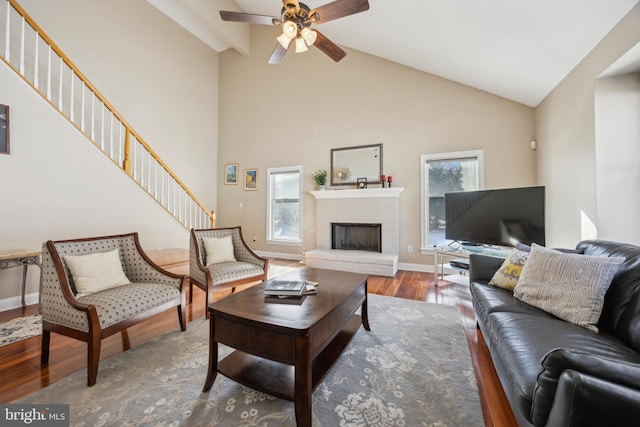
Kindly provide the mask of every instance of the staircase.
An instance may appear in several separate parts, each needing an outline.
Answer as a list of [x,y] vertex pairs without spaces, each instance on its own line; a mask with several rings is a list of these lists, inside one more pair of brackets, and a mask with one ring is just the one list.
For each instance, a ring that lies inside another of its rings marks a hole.
[[18,4],[15,0],[4,0],[5,5],[0,2],[0,58],[87,139],[97,147],[186,229],[214,227],[215,214],[204,205],[175,174],[150,146],[114,108]]

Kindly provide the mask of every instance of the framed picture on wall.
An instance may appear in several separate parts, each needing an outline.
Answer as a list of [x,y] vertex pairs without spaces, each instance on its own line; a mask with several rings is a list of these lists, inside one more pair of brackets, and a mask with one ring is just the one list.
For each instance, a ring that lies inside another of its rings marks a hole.
[[225,164],[224,169],[224,185],[234,185],[238,184],[238,164],[235,163],[231,164]]
[[258,184],[257,177],[258,169],[244,169],[244,190],[249,191],[254,191],[258,189]]
[[5,105],[0,104],[0,154],[9,154],[9,107]]

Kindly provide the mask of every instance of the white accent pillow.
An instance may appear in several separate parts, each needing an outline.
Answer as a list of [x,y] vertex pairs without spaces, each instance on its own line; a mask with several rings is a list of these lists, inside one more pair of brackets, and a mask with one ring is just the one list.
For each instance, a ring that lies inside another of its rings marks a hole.
[[109,251],[76,256],[64,256],[65,262],[72,276],[77,293],[77,298],[111,288],[131,283],[124,273],[121,264],[119,253],[119,249],[116,249]]
[[232,236],[226,236],[221,238],[203,238],[203,242],[205,250],[206,265],[228,262],[236,262],[233,245]]
[[563,253],[534,244],[514,290],[514,297],[565,320],[593,331],[598,331],[596,324],[600,317],[604,302],[604,296],[620,266],[624,261],[624,257],[605,257]]

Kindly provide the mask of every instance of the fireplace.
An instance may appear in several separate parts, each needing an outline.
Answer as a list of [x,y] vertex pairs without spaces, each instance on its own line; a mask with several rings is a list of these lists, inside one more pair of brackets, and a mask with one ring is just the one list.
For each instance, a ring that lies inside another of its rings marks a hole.
[[[397,273],[399,264],[399,196],[405,189],[401,187],[385,188],[377,188],[315,191],[310,192],[316,198],[316,248],[304,252],[305,264],[311,268],[323,268],[372,275],[392,277]],[[336,231],[334,225],[358,225],[350,231],[357,236],[361,234],[372,234],[379,243],[375,245],[368,243],[371,236],[367,236],[362,244],[362,238],[355,236],[355,243],[343,244],[353,238],[340,235],[344,232],[340,226]],[[346,246],[341,249],[335,249],[341,245]]]
[[375,252],[382,252],[382,224],[364,223],[331,223],[331,248],[343,250],[357,250]]

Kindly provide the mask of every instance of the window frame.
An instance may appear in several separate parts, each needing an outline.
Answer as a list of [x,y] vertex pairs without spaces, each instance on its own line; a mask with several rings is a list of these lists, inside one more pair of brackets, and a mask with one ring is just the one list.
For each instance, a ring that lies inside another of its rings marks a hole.
[[427,204],[429,196],[428,191],[428,172],[427,163],[431,161],[441,161],[465,159],[476,159],[478,163],[478,186],[477,190],[484,190],[484,150],[481,149],[477,150],[472,150],[449,152],[442,153],[424,154],[420,154],[420,175],[421,225],[421,254],[431,254],[435,246],[428,241],[429,227],[425,225],[429,214]]
[[[296,166],[272,167],[267,169],[267,204],[266,211],[267,209],[266,234],[266,242],[270,244],[297,246],[302,246],[304,237],[302,233],[303,231],[302,223],[303,215],[303,165],[294,165]],[[300,218],[298,234],[298,240],[282,239],[274,238],[272,234],[273,232],[273,187],[272,176],[277,174],[286,173],[291,173],[296,171],[298,174],[298,186],[299,216]]]

